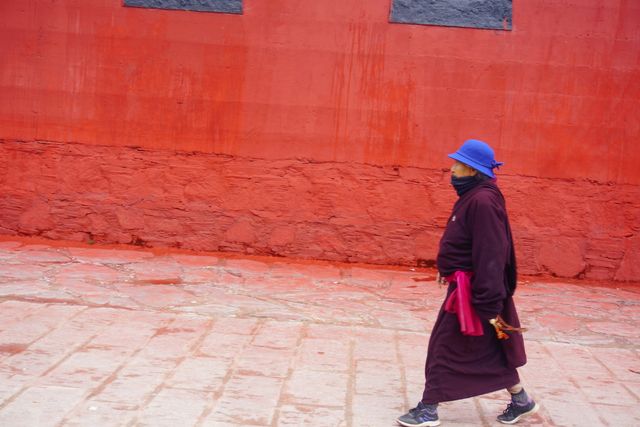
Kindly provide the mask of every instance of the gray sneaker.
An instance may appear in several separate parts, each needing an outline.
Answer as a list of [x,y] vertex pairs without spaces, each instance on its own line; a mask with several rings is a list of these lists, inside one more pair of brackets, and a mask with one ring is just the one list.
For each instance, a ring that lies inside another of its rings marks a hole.
[[437,410],[430,410],[420,401],[417,406],[409,411],[407,414],[403,415],[396,420],[401,426],[410,427],[434,427],[440,425],[440,422],[438,417]]
[[523,406],[518,405],[514,403],[509,403],[507,407],[502,414],[497,417],[498,421],[504,424],[514,424],[518,422],[521,418],[531,415],[535,413],[539,410],[539,405],[532,400],[527,405]]

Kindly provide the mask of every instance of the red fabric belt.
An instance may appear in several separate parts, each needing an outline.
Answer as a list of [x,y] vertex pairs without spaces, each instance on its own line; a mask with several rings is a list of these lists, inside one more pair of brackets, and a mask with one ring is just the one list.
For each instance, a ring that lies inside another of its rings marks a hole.
[[475,311],[471,303],[471,279],[474,272],[464,271],[457,271],[444,279],[450,282],[457,282],[457,287],[450,295],[445,302],[444,306],[444,310],[448,312],[457,314],[462,334],[470,336],[483,336],[483,328],[481,320]]

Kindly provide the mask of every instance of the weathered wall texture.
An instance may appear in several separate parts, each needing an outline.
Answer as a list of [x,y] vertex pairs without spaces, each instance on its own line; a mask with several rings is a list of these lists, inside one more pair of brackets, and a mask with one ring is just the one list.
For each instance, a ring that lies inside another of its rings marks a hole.
[[[39,235],[55,239],[127,243],[155,246],[172,246],[200,250],[217,250],[334,260],[432,266],[441,232],[456,196],[449,185],[449,173],[443,170],[295,160],[264,160],[221,155],[62,143],[5,141],[0,147],[0,210],[2,217],[1,234]],[[498,180],[508,200],[508,207],[514,226],[520,272],[595,279],[636,280],[640,272],[640,247],[637,186],[602,184],[580,180],[557,180],[505,175]]]
[[0,158],[5,165],[0,174],[0,233],[42,234],[48,237],[228,250],[345,260],[410,264],[431,259],[454,196],[447,184],[447,154],[468,137],[488,140],[505,163],[499,178],[509,200],[524,272],[625,280],[637,278],[640,259],[638,214],[640,207],[640,2],[621,0],[514,0],[511,32],[389,23],[390,0],[243,0],[243,15],[124,7],[121,0],[26,0],[0,2]]

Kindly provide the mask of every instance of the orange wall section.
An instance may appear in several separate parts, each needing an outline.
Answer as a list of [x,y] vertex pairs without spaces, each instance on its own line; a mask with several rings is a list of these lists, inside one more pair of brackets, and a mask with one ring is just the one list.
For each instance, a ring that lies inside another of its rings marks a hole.
[[468,137],[484,138],[495,146],[499,159],[507,162],[502,173],[547,178],[579,179],[640,185],[640,2],[627,0],[513,0],[513,32],[388,23],[390,0],[244,0],[244,15],[155,10],[123,7],[120,0],[24,0],[0,2],[0,139],[39,140],[215,153],[275,160],[301,158],[313,160],[431,168],[447,167],[446,154]]

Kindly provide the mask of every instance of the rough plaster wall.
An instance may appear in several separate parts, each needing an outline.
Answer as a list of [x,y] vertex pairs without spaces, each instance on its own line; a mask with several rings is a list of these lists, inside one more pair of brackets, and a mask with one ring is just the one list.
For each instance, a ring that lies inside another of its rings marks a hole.
[[[253,159],[209,154],[80,145],[66,143],[1,141],[0,154],[0,234],[40,235],[47,238],[227,251],[343,261],[432,266],[437,250],[438,242],[455,198],[447,171],[407,167],[382,167],[350,163]],[[557,180],[501,175],[498,181],[505,194],[515,236],[521,273],[610,280],[636,280],[640,275],[640,225],[637,220],[639,186],[609,185],[580,180]]]
[[640,184],[640,119],[640,2],[584,0],[528,0],[515,3],[516,28],[511,32],[388,23],[390,0],[327,0],[311,2],[276,0],[247,2],[244,14],[174,12],[122,6],[121,1],[26,0],[0,2],[0,87],[7,102],[0,103],[0,139],[67,141],[109,146],[138,146],[150,149],[194,151],[276,160],[303,158],[317,161],[409,166],[430,169],[446,167],[446,155],[469,136],[489,140],[511,174],[566,179],[577,178],[624,184]]

